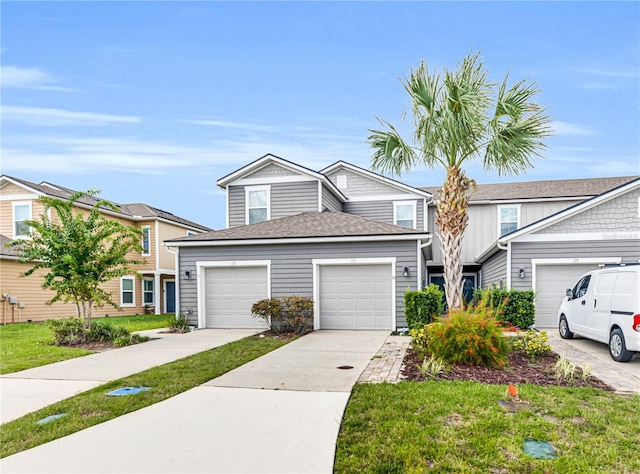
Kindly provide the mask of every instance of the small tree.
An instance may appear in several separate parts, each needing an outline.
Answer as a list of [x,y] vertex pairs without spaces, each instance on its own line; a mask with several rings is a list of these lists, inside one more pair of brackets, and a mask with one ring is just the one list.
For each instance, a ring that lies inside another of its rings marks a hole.
[[[86,328],[91,329],[91,318],[93,305],[99,307],[105,304],[118,308],[117,304],[112,300],[111,294],[100,287],[103,283],[126,274],[130,271],[130,266],[143,262],[127,257],[130,251],[141,251],[140,230],[106,218],[101,214],[100,210],[106,208],[117,210],[116,205],[104,200],[97,201],[87,215],[74,211],[75,203],[84,196],[95,196],[99,191],[76,192],[67,200],[41,196],[38,201],[44,205],[45,213],[37,220],[25,221],[30,229],[30,239],[16,240],[8,244],[17,248],[20,253],[19,258],[22,263],[35,263],[30,269],[24,272],[21,276],[29,276],[39,269],[48,270],[43,279],[42,287],[54,291],[55,295],[46,303],[51,304],[58,301],[73,302],[76,306],[77,316],[82,317]],[[51,211],[55,212],[56,220]]]

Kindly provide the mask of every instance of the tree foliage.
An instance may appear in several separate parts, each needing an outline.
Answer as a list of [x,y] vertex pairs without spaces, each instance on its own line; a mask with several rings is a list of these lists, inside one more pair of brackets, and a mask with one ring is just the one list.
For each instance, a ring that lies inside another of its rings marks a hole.
[[424,165],[430,168],[441,166],[445,168],[447,176],[436,203],[436,220],[444,261],[445,294],[449,308],[459,308],[462,303],[462,273],[461,258],[462,240],[468,221],[467,208],[470,194],[476,184],[465,175],[462,165],[470,159],[481,159],[485,170],[496,170],[499,175],[519,174],[532,166],[532,158],[537,157],[544,146],[543,139],[550,134],[549,119],[543,108],[532,100],[540,91],[535,84],[524,79],[509,86],[509,74],[499,83],[492,82],[478,52],[472,52],[456,65],[454,70],[445,69],[441,72],[430,71],[424,61],[405,78],[402,82],[412,101],[412,115],[413,134],[410,140],[405,140],[393,125],[383,120],[378,120],[387,130],[371,130],[368,142],[374,150],[372,157],[372,167],[377,170],[398,175]]
[[141,251],[140,230],[105,217],[100,210],[118,210],[115,205],[105,200],[98,200],[86,214],[76,207],[77,201],[85,196],[95,196],[99,192],[91,190],[73,194],[69,200],[65,200],[44,196],[38,200],[44,207],[45,211],[38,219],[26,221],[29,228],[29,238],[12,241],[9,245],[16,247],[20,253],[20,262],[33,264],[22,276],[28,276],[40,269],[46,270],[41,287],[56,292],[48,304],[59,301],[75,303],[78,316],[82,317],[87,327],[91,328],[91,313],[94,306],[99,307],[105,304],[118,308],[110,293],[100,287],[104,283],[129,273],[130,266],[143,262],[129,256],[131,251]]

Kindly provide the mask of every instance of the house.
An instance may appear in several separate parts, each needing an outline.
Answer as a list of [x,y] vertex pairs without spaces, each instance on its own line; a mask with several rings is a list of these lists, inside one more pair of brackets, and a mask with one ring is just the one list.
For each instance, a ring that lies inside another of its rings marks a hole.
[[[212,230],[206,227],[145,204],[116,204],[117,211],[106,207],[100,211],[105,217],[142,229],[142,254],[131,256],[144,260],[143,264],[137,265],[132,273],[105,284],[105,289],[111,292],[119,306],[117,312],[111,305],[93,309],[93,316],[142,314],[146,311],[158,314],[175,312],[175,257],[161,244],[163,240],[202,233]],[[42,182],[38,184],[2,174],[0,181],[0,261],[2,268],[0,274],[0,293],[7,296],[0,301],[3,307],[2,322],[37,321],[75,315],[75,305],[58,302],[48,306],[45,302],[52,298],[53,292],[41,289],[43,270],[29,277],[19,277],[30,266],[18,262],[18,251],[13,247],[6,247],[5,244],[15,239],[28,238],[28,230],[23,221],[37,219],[44,211],[43,205],[36,200],[42,196],[64,199],[69,199],[76,191],[52,183]],[[84,196],[75,203],[78,210],[90,210],[99,199],[89,196]]]
[[[179,272],[177,306],[198,327],[255,327],[261,324],[250,316],[250,304],[263,298],[297,294],[315,299],[316,329],[379,329],[392,330],[406,327],[403,296],[407,289],[415,290],[431,283],[441,284],[443,269],[438,239],[433,240],[436,188],[416,188],[341,161],[317,172],[272,155],[267,155],[220,179],[217,184],[226,192],[227,229],[165,241],[165,245],[175,250]],[[562,297],[574,274],[588,266],[611,261],[627,262],[640,260],[640,236],[638,220],[639,177],[627,177],[479,185],[471,197],[463,254],[466,297],[477,287],[494,284],[521,289],[533,288],[537,292],[538,326],[555,325],[546,312]],[[551,287],[544,283],[546,276],[557,275],[555,265],[568,267]],[[557,242],[531,235],[543,233],[544,229],[556,236]],[[572,229],[572,221],[584,223],[579,236]],[[611,225],[612,219],[629,230],[624,232]]]

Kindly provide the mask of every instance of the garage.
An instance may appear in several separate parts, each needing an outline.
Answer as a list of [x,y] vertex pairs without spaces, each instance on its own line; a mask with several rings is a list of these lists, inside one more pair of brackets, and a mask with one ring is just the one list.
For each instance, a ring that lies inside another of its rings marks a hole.
[[572,287],[576,283],[580,276],[586,272],[599,268],[596,263],[578,264],[538,264],[536,267],[536,278],[534,290],[536,294],[535,304],[536,306],[535,327],[540,328],[548,328],[557,326],[557,316],[559,307],[565,295],[565,290]]
[[334,329],[391,330],[393,325],[393,296],[395,292],[393,281],[393,264],[368,264],[366,265],[320,265],[318,270],[319,292],[319,328],[324,329]]
[[266,326],[262,321],[251,316],[251,306],[255,302],[268,297],[268,266],[245,266],[223,267],[215,266],[204,268],[204,275],[205,328],[261,328]]

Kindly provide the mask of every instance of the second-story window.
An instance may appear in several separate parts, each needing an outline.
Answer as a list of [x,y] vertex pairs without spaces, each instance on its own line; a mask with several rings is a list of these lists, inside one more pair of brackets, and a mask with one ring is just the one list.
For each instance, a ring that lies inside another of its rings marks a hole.
[[249,187],[245,188],[246,196],[246,224],[253,224],[269,220],[270,218],[270,187],[266,186],[262,186],[260,187]]
[[498,206],[498,224],[499,236],[503,236],[516,230],[520,227],[520,205],[512,205],[506,206]]
[[416,228],[416,203],[411,201],[409,202],[394,202],[394,224],[400,226],[411,228],[413,229]]
[[14,238],[22,238],[29,237],[29,226],[24,222],[31,219],[31,202],[15,202],[13,205],[13,234]]
[[142,232],[142,255],[146,256],[150,255],[150,250],[151,240],[150,238],[151,230],[149,226],[144,226],[141,228]]

